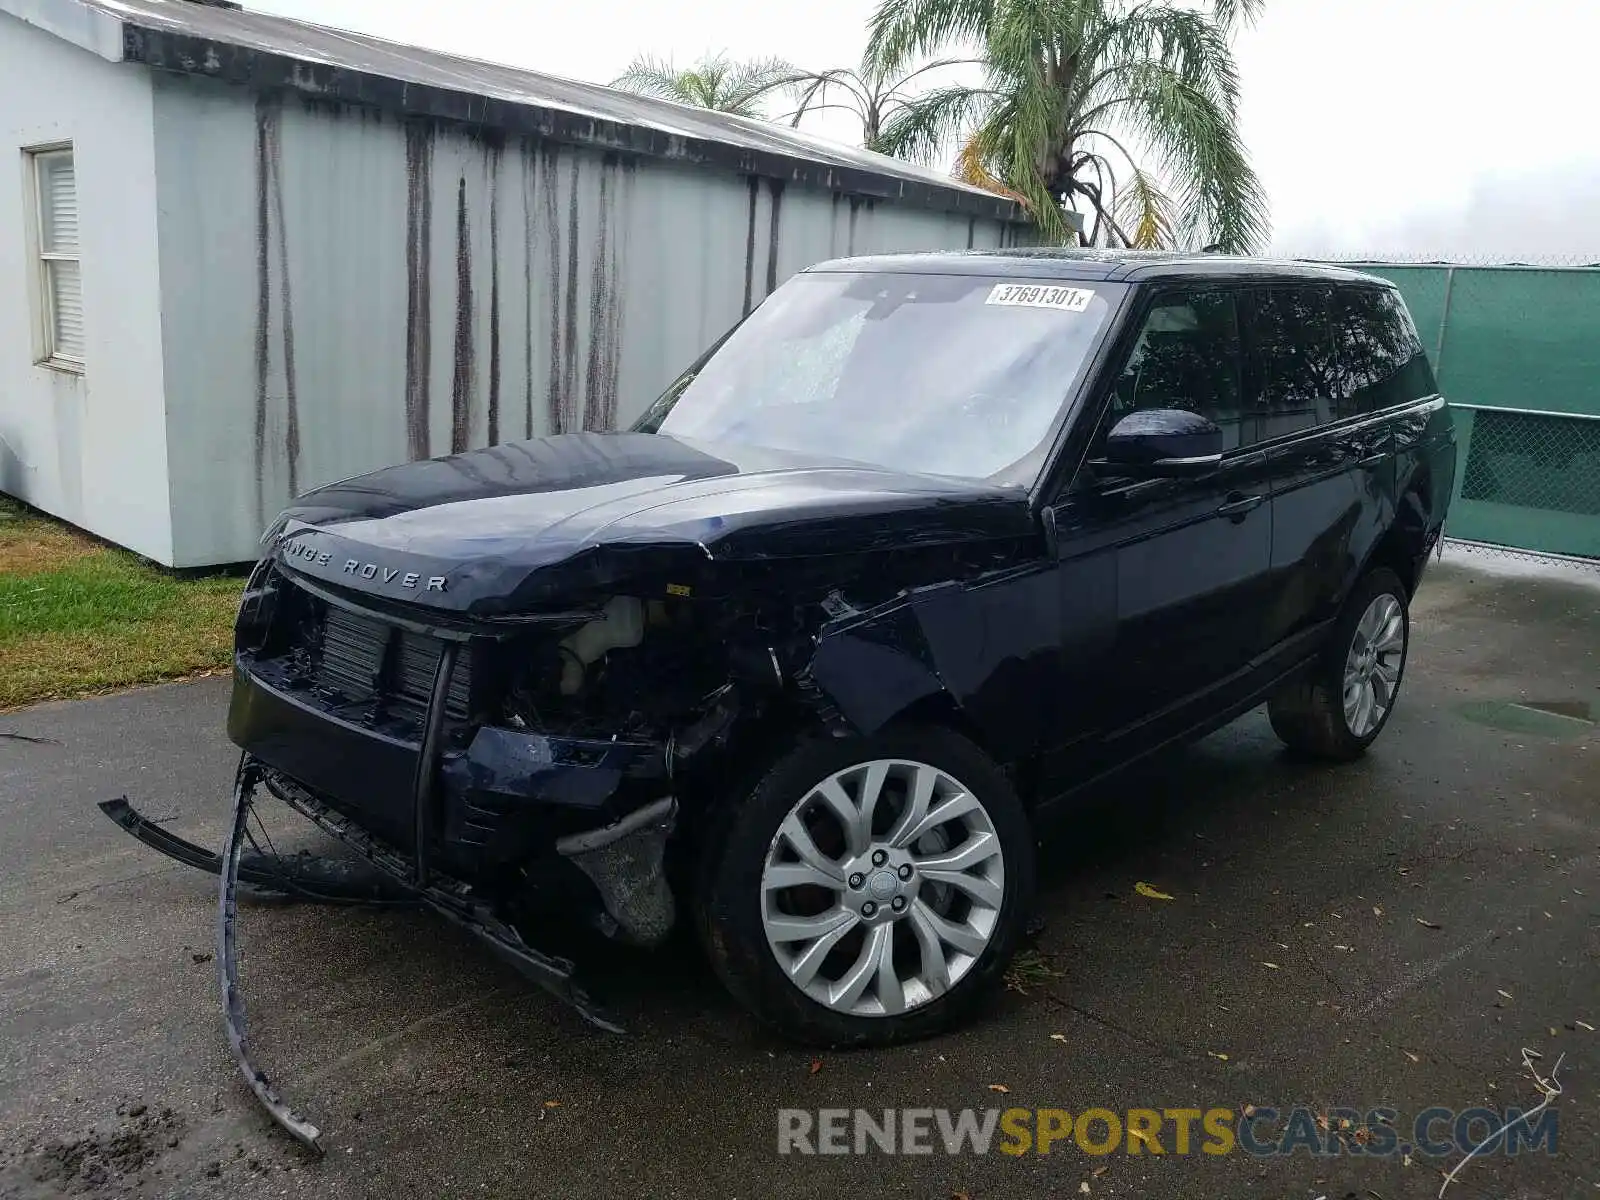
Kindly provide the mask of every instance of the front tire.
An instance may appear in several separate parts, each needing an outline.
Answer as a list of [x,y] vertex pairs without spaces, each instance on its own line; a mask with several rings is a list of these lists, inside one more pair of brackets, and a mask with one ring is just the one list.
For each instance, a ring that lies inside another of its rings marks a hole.
[[725,834],[709,849],[699,918],[713,968],[733,995],[760,1018],[794,1040],[828,1046],[885,1045],[940,1033],[963,1020],[1001,976],[1021,936],[1034,885],[1034,841],[1027,813],[1003,772],[969,740],[943,728],[905,727],[862,738],[806,741],[779,758],[729,816]]
[[1384,567],[1364,575],[1350,595],[1322,655],[1305,675],[1286,684],[1269,700],[1269,716],[1275,732],[1291,750],[1331,761],[1349,761],[1362,755],[1382,731],[1392,713],[1403,677],[1409,646],[1408,594],[1396,575]]

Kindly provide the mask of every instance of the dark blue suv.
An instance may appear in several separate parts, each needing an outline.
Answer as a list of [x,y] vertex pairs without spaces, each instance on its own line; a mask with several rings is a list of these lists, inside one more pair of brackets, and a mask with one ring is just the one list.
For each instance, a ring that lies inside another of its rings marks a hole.
[[595,1015],[570,982],[571,963],[529,948],[564,926],[654,945],[687,913],[722,979],[751,1009],[795,1037],[832,1044],[887,1042],[933,1032],[967,1013],[1012,955],[1032,897],[1036,815],[1135,759],[1206,732],[1265,702],[1276,730],[1294,750],[1337,761],[1363,753],[1393,715],[1407,659],[1409,603],[1444,521],[1456,464],[1451,420],[1403,302],[1387,281],[1340,269],[1228,258],[1025,251],[842,259],[799,274],[767,299],[661,396],[631,431],[546,437],[388,469],[305,494],[274,525],[240,613],[230,734],[246,753],[241,781],[262,784]]

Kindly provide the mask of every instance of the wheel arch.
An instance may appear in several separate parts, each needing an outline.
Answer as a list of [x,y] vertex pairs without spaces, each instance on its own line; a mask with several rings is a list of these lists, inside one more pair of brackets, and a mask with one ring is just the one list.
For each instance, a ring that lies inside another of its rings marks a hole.
[[1422,563],[1431,547],[1430,533],[1434,526],[1431,510],[1432,491],[1428,472],[1424,467],[1408,480],[1406,490],[1398,497],[1394,517],[1389,526],[1376,541],[1360,574],[1364,576],[1375,568],[1383,567],[1393,571],[1405,587],[1408,599],[1413,595],[1420,580]]

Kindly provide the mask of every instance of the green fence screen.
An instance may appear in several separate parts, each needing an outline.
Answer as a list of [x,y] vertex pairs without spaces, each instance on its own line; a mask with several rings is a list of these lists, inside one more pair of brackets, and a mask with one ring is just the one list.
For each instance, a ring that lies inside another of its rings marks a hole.
[[1393,281],[1400,288],[1431,357],[1442,389],[1454,408],[1459,440],[1456,489],[1446,531],[1450,536],[1536,551],[1600,558],[1600,269],[1345,263]]

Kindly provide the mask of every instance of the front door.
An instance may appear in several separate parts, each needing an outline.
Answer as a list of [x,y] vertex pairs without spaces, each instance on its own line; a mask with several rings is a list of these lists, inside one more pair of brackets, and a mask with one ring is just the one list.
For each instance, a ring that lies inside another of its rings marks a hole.
[[1090,706],[1094,736],[1104,754],[1120,758],[1119,744],[1147,727],[1157,740],[1195,721],[1186,704],[1240,672],[1261,649],[1271,537],[1270,483],[1266,458],[1253,445],[1255,438],[1244,404],[1237,295],[1223,288],[1179,288],[1159,293],[1147,307],[1141,329],[1098,420],[1097,443],[1122,416],[1139,409],[1178,408],[1200,413],[1224,428],[1227,448],[1220,470],[1199,479],[1133,479],[1116,477],[1093,465],[1098,450],[1092,442],[1086,466],[1053,509],[1069,631],[1073,612],[1087,607],[1110,614],[1114,622],[1094,685]]

